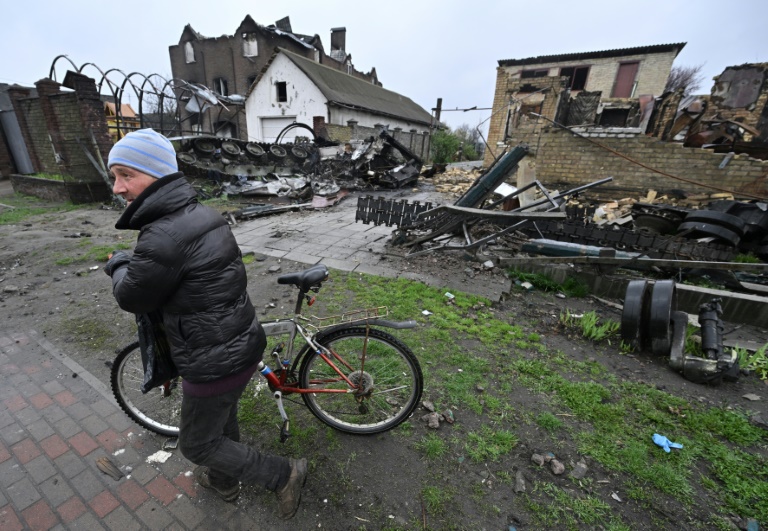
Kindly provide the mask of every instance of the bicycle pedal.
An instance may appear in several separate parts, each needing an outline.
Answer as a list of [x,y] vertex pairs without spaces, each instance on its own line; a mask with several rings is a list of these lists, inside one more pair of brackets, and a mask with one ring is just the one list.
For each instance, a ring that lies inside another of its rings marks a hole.
[[290,437],[289,426],[289,422],[286,418],[283,423],[280,433],[280,439],[281,443],[285,443],[288,438]]

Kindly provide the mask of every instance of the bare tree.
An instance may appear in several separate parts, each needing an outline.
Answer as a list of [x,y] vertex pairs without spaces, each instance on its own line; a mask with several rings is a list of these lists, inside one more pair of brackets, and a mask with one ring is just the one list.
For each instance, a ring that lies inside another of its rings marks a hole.
[[664,92],[674,91],[681,88],[684,90],[683,95],[688,96],[701,87],[705,77],[701,74],[704,64],[700,64],[693,66],[673,66],[671,70],[665,87]]

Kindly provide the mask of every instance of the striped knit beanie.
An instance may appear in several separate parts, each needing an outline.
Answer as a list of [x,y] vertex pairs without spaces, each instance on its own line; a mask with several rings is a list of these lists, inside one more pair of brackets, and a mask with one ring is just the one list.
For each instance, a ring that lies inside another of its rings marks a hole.
[[148,128],[135,131],[128,134],[116,143],[110,151],[108,159],[108,167],[110,168],[114,165],[121,165],[129,167],[155,178],[160,178],[178,171],[175,149],[170,141],[164,136]]

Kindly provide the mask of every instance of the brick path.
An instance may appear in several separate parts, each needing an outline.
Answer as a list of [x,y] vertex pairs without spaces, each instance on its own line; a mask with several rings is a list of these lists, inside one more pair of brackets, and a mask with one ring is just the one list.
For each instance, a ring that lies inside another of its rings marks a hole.
[[[241,507],[223,502],[204,489],[198,491],[191,473],[193,466],[175,450],[164,463],[148,462],[147,458],[160,450],[166,438],[155,436],[138,427],[118,408],[107,387],[35,331],[16,333],[0,330],[0,529],[4,531],[27,529],[117,529],[124,531],[139,529],[222,529],[234,522],[242,529],[260,528]],[[126,474],[116,481],[97,469],[96,460],[106,456]]]

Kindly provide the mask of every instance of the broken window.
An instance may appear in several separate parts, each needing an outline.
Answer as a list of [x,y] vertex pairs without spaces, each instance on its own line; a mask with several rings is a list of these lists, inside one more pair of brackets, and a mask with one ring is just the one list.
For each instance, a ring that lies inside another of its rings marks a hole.
[[247,32],[242,34],[243,44],[243,55],[246,57],[253,57],[258,56],[258,47],[257,36],[255,32]]
[[581,90],[585,89],[590,66],[582,66],[580,67],[565,67],[560,69],[560,76],[565,76],[569,77],[566,87],[572,90]]
[[214,78],[213,86],[213,90],[217,93],[222,96],[229,96],[227,80],[224,77]]
[[549,69],[534,69],[532,70],[523,70],[521,73],[521,78],[524,79],[542,77],[546,77],[549,73]]
[[191,42],[187,42],[184,44],[185,58],[186,63],[191,63],[195,62],[194,51],[194,50],[193,46]]
[[276,94],[277,102],[287,102],[287,89],[286,82],[276,82]]
[[256,81],[257,77],[256,75],[251,75],[253,76],[248,76],[247,81],[247,89],[251,89],[250,88],[254,83]]
[[235,138],[235,126],[232,122],[228,121],[219,121],[214,124],[215,135],[219,137],[230,138]]

